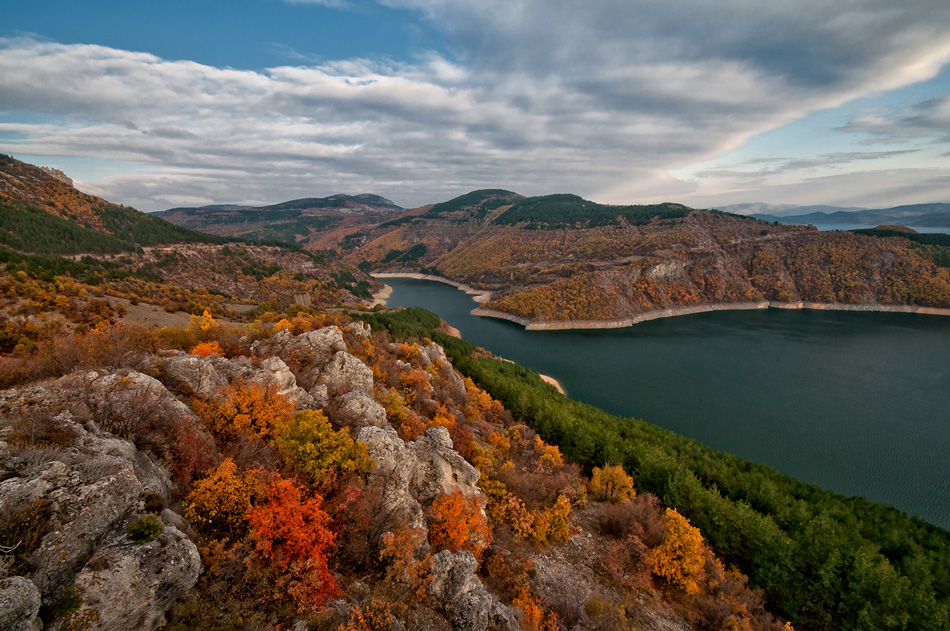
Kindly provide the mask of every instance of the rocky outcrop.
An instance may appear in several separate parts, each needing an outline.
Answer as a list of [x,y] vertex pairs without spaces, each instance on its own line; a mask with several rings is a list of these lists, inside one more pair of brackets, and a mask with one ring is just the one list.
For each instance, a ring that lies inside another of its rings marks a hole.
[[335,394],[356,390],[363,390],[371,392],[373,388],[373,372],[369,367],[357,358],[345,351],[338,351],[330,362],[320,375],[318,382],[327,386],[330,393]]
[[241,357],[230,359],[219,357],[211,357],[203,358],[182,353],[161,359],[159,366],[162,379],[172,387],[189,394],[193,394],[208,398],[221,397],[222,389],[235,381],[241,381],[275,387],[278,393],[291,401],[300,409],[309,409],[320,407],[306,390],[298,386],[295,375],[283,360],[275,356],[266,358],[257,367],[249,358]]
[[271,356],[278,355],[293,358],[303,365],[313,366],[319,369],[326,365],[333,357],[335,353],[346,350],[346,344],[341,330],[335,326],[329,326],[295,336],[288,330],[284,329],[266,339],[254,342],[251,347],[252,353],[259,356]]
[[198,578],[201,564],[197,549],[186,536],[173,526],[167,526],[155,540],[133,546],[125,535],[116,534],[89,559],[74,581],[81,594],[83,603],[76,616],[82,618],[87,610],[95,614],[87,617],[95,621],[87,627],[88,631],[122,629],[156,629],[165,622],[164,613]]
[[206,359],[182,353],[171,357],[164,358],[160,363],[161,374],[163,381],[171,387],[177,388],[187,393],[196,395],[206,398],[211,398],[222,388],[228,385],[227,379],[216,370],[214,364]]
[[484,631],[488,629],[509,630],[520,630],[520,626],[509,608],[501,604],[484,586],[475,574],[478,564],[472,553],[466,550],[454,553],[445,550],[433,556],[431,570],[431,581],[428,587],[429,594],[440,603],[443,611],[452,623],[455,629],[461,631]]
[[39,591],[33,583],[24,577],[17,576],[0,580],[0,628],[9,631],[39,631],[43,626],[38,616],[41,600]]
[[372,426],[384,428],[389,426],[385,408],[373,399],[371,395],[365,390],[354,390],[336,398],[332,412],[332,418],[337,424],[352,427],[359,427]]
[[455,451],[447,430],[441,427],[428,430],[425,436],[408,443],[402,440],[392,428],[364,427],[356,433],[355,440],[366,444],[369,457],[377,463],[371,475],[383,480],[386,486],[387,509],[401,515],[409,527],[425,527],[425,508],[441,494],[451,494],[458,491],[467,496],[484,497],[476,484],[480,476],[479,472]]
[[[26,560],[31,571],[16,584],[21,594],[25,580],[35,587],[45,603],[54,604],[65,587],[76,585],[90,615],[82,620],[100,620],[96,629],[157,629],[166,608],[195,584],[201,565],[195,545],[171,525],[157,540],[144,544],[129,541],[124,525],[141,515],[145,498],[155,494],[168,498],[170,483],[165,472],[127,441],[99,430],[94,420],[79,425],[70,412],[64,412],[45,422],[47,435],[55,435],[65,444],[39,448],[13,447],[0,440],[2,469],[16,474],[0,482],[0,513],[13,514],[23,506],[44,506],[45,533]],[[111,379],[96,377],[90,391],[89,406],[96,410],[99,390],[114,392]],[[154,379],[136,373],[137,377],[117,376],[154,394]],[[8,605],[0,598],[0,619],[25,609],[23,597]],[[121,418],[129,399],[120,392],[112,401],[110,410]],[[119,574],[110,574],[107,568],[123,568]],[[132,584],[119,588],[115,586],[128,580]],[[131,612],[121,619],[121,611]]]

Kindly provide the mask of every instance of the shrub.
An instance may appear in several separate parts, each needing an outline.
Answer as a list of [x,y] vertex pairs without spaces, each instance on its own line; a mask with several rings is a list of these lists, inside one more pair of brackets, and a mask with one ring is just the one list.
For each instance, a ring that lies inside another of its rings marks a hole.
[[126,526],[126,531],[129,537],[134,541],[140,543],[145,543],[153,540],[161,534],[164,530],[165,526],[161,520],[153,514],[149,514]]

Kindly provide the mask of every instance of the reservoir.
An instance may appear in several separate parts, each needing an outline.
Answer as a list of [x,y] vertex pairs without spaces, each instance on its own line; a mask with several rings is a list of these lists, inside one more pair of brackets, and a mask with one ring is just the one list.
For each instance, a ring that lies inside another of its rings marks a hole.
[[388,305],[427,308],[461,331],[465,339],[559,381],[571,397],[620,416],[640,418],[710,446],[774,468],[793,477],[845,495],[858,495],[893,506],[945,528],[950,528],[950,317],[911,314],[780,310],[726,311],[654,320],[623,329],[572,331],[526,331],[515,323],[469,315],[477,305],[463,292],[439,282],[400,278],[384,278],[393,289]]

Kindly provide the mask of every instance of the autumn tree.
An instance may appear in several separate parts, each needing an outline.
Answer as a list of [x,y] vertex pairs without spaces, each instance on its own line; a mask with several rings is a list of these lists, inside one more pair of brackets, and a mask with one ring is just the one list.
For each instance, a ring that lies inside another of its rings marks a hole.
[[325,415],[320,411],[307,410],[296,414],[290,421],[277,427],[274,431],[274,444],[285,457],[318,484],[323,483],[329,476],[364,475],[373,469],[374,463],[367,456],[366,446],[353,440],[347,428],[334,430]]
[[262,487],[265,501],[250,509],[247,515],[255,558],[266,565],[281,568],[289,578],[287,589],[301,611],[317,608],[340,592],[328,566],[328,551],[333,545],[336,534],[329,529],[330,517],[322,508],[322,497],[316,494],[308,494],[297,482],[272,474]]
[[193,523],[207,525],[220,531],[229,531],[245,523],[247,514],[251,507],[251,503],[257,492],[258,485],[254,472],[240,472],[232,459],[228,457],[206,477],[199,481],[184,503],[184,516]]
[[223,356],[224,352],[218,341],[214,340],[209,342],[201,342],[192,347],[188,352],[193,355],[201,357],[218,356]]
[[484,515],[481,511],[477,497],[467,497],[456,491],[450,495],[443,494],[433,502],[430,511],[429,541],[438,550],[448,549],[452,552],[463,550],[470,550],[476,558],[480,559],[482,553],[492,541],[491,530]]
[[667,508],[664,515],[664,521],[667,527],[666,533],[661,544],[650,552],[648,563],[653,574],[672,585],[682,588],[688,594],[697,594],[700,589],[699,585],[703,581],[706,551],[700,531],[691,525],[687,519],[678,513],[675,509]]
[[232,439],[242,436],[257,439],[268,439],[273,437],[276,429],[290,420],[294,406],[284,397],[280,395],[274,385],[264,385],[252,382],[248,383],[238,381],[224,388],[219,398],[195,401],[194,410],[208,425],[214,433],[226,439]]
[[591,492],[596,499],[613,503],[620,503],[635,497],[634,485],[632,477],[628,475],[620,465],[607,465],[602,469],[598,467],[593,468],[590,485]]

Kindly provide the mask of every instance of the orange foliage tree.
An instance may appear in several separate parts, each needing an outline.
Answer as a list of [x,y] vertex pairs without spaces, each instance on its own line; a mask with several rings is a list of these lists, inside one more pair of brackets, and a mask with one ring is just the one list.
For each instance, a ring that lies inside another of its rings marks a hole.
[[675,509],[667,508],[664,515],[664,520],[667,530],[662,543],[651,551],[648,562],[652,573],[670,584],[681,588],[688,594],[697,594],[700,590],[700,583],[704,580],[706,551],[700,531],[691,525],[687,519],[678,513]]
[[288,592],[294,599],[301,611],[318,607],[340,593],[328,566],[327,550],[334,544],[335,534],[329,529],[330,517],[321,507],[322,497],[315,494],[309,495],[294,481],[272,474],[262,488],[266,501],[250,510],[247,515],[256,558],[266,565],[279,567],[289,574]]
[[189,353],[200,357],[219,356],[223,356],[224,352],[218,341],[214,340],[209,342],[202,342],[197,344],[188,351]]
[[486,519],[480,509],[478,499],[474,497],[464,497],[459,490],[450,495],[442,495],[434,501],[430,509],[429,539],[431,544],[438,550],[448,549],[452,552],[469,549],[478,560],[492,540],[492,535]]
[[267,439],[272,438],[277,427],[289,421],[293,410],[293,405],[277,392],[276,386],[272,385],[265,386],[257,383],[246,383],[238,381],[223,389],[221,398],[210,400],[197,400],[193,406],[194,410],[207,424],[214,433],[226,439],[234,439],[241,435],[258,439]]

